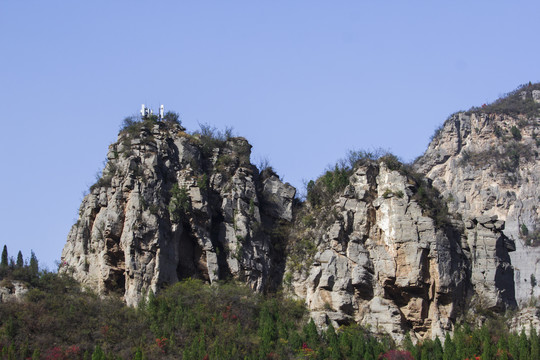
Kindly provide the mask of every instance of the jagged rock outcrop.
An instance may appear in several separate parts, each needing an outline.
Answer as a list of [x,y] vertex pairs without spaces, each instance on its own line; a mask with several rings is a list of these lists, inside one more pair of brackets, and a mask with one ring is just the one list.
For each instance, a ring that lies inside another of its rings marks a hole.
[[[505,222],[504,233],[515,242],[516,251],[511,253],[511,261],[514,266],[516,297],[519,302],[526,303],[530,297],[540,295],[540,289],[530,282],[540,278],[540,248],[528,246],[528,244],[538,245],[540,230],[538,226],[540,190],[538,186],[540,179],[540,164],[538,160],[538,149],[537,130],[540,119],[535,116],[520,114],[507,115],[478,109],[476,111],[455,114],[448,119],[434,137],[425,154],[416,161],[415,166],[417,170],[425,174],[441,192],[447,200],[450,210],[462,214],[464,218],[482,216],[496,216]],[[533,91],[525,91],[526,97],[536,96]]]
[[3,280],[0,284],[0,303],[4,302],[17,301],[21,301],[28,292],[28,286],[25,282],[19,281]]
[[481,296],[489,299],[485,306],[494,309],[503,309],[514,303],[512,273],[507,250],[513,244],[501,233],[504,223],[494,218],[477,218],[464,222],[457,219],[449,219],[444,223],[427,215],[418,196],[420,185],[407,175],[397,170],[391,170],[382,162],[361,166],[356,169],[343,193],[328,207],[309,209],[295,225],[298,238],[308,239],[316,245],[312,261],[306,261],[309,266],[296,272],[295,264],[289,263],[288,270],[292,276],[290,287],[293,294],[306,300],[306,304],[321,327],[331,322],[336,326],[354,321],[370,327],[375,332],[389,333],[397,340],[401,340],[407,331],[418,338],[441,336],[448,330],[452,330],[454,321],[467,307],[471,298]]
[[[540,172],[538,161],[537,117],[514,112],[498,113],[499,107],[486,107],[452,115],[437,132],[424,155],[410,167],[384,157],[377,160],[368,156],[347,170],[336,168],[308,186],[308,199],[303,205],[294,207],[295,188],[282,182],[271,169],[261,171],[249,162],[251,147],[246,139],[204,132],[189,135],[178,123],[149,118],[129,123],[110,147],[103,175],[82,202],[78,221],[70,231],[62,256],[62,271],[71,272],[75,278],[102,294],[120,293],[129,305],[136,305],[144,295],[185,278],[196,277],[211,282],[232,277],[248,284],[257,292],[283,287],[292,295],[305,301],[319,327],[357,322],[379,333],[388,333],[399,342],[408,331],[414,339],[441,338],[467,310],[475,306],[500,312],[540,293],[535,281],[540,278],[540,246],[540,230],[537,226]],[[540,89],[532,88],[511,95],[532,114],[539,109]],[[323,183],[327,193],[319,191]]]
[[530,307],[525,307],[520,310],[510,319],[509,324],[510,331],[516,333],[521,333],[521,331],[525,331],[526,334],[529,334],[530,329],[535,329],[537,333],[540,331],[540,308],[529,306]]
[[208,135],[188,135],[179,124],[165,122],[145,121],[133,124],[121,132],[117,142],[110,146],[107,163],[102,176],[82,202],[77,223],[72,228],[62,254],[63,271],[71,272],[76,279],[102,293],[116,292],[122,294],[128,304],[135,305],[149,290],[156,291],[185,277],[198,277],[211,282],[231,276],[246,282],[255,290],[260,291],[279,283],[284,265],[283,257],[273,245],[270,229],[279,221],[289,221],[292,217],[292,206],[295,190],[291,185],[285,184],[270,170],[261,172],[249,162],[251,145],[243,138],[218,139]]

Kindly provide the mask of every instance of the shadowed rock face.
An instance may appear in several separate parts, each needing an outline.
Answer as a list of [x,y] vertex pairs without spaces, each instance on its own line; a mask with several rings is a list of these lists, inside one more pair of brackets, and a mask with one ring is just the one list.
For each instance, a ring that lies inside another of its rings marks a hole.
[[[520,304],[526,303],[530,297],[540,295],[540,289],[531,286],[531,275],[540,278],[540,248],[527,246],[536,231],[540,230],[537,226],[539,222],[538,203],[540,192],[538,185],[540,181],[540,166],[538,162],[538,149],[537,130],[540,119],[519,115],[514,116],[479,113],[459,113],[450,117],[431,142],[425,154],[416,161],[415,166],[418,171],[426,175],[448,200],[450,210],[461,213],[464,219],[495,216],[506,224],[501,229],[510,240],[510,257],[514,268],[515,296]],[[507,261],[501,263],[494,258],[482,266],[497,272],[497,283],[512,283],[508,278],[511,268],[505,269]],[[481,227],[480,240],[488,229]],[[529,236],[522,232],[524,224]],[[499,226],[496,221],[492,226]],[[499,254],[504,258],[505,254]]]
[[316,226],[302,229],[301,224],[296,224],[301,237],[310,237],[317,246],[312,265],[303,271],[295,272],[291,287],[297,297],[304,298],[314,317],[321,326],[329,322],[339,325],[355,321],[370,326],[372,330],[389,333],[397,340],[401,340],[407,331],[419,338],[444,336],[445,331],[452,330],[453,322],[467,307],[472,296],[489,299],[487,307],[498,310],[514,304],[512,271],[508,256],[508,240],[501,231],[503,223],[494,218],[476,219],[465,222],[455,219],[443,226],[437,226],[434,220],[426,215],[414,196],[418,191],[417,186],[406,176],[397,171],[391,171],[382,163],[359,167],[350,180],[350,184],[332,205],[319,213],[333,213],[331,220],[318,221]]
[[78,221],[71,229],[61,258],[66,264],[64,271],[73,272],[74,277],[102,293],[116,292],[122,294],[128,304],[134,305],[150,290],[156,292],[162,287],[187,277],[196,277],[211,282],[231,276],[246,282],[255,290],[262,291],[279,283],[284,266],[283,259],[273,245],[269,230],[278,221],[292,219],[292,206],[295,190],[292,186],[283,183],[270,170],[261,174],[249,161],[251,147],[244,138],[232,138],[213,147],[206,147],[205,140],[186,134],[181,126],[159,123],[149,127],[144,127],[136,134],[121,133],[117,143],[110,145],[107,164],[102,177],[83,200]]

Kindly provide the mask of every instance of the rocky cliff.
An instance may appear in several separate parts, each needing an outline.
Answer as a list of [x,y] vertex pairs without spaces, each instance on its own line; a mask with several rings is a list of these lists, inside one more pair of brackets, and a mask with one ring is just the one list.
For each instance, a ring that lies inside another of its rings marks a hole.
[[243,138],[205,128],[190,134],[174,119],[159,121],[153,117],[127,121],[116,142],[110,146],[107,163],[101,177],[83,200],[77,222],[70,231],[62,256],[62,269],[102,294],[118,293],[132,306],[150,291],[156,291],[183,278],[196,277],[209,282],[233,277],[260,292],[282,289],[305,302],[320,327],[358,322],[375,332],[388,333],[400,341],[408,331],[414,339],[441,337],[469,309],[475,306],[501,312],[517,303],[539,293],[535,282],[540,276],[537,260],[540,250],[540,228],[536,229],[539,176],[536,127],[540,86],[533,85],[491,105],[452,115],[435,135],[426,152],[412,165],[403,165],[392,155],[356,157],[349,165],[339,165],[308,185],[306,202],[295,201],[295,188],[282,182],[271,169],[257,169],[250,161],[251,145]]
[[389,333],[395,340],[402,340],[406,332],[417,338],[431,338],[452,330],[454,321],[469,307],[471,301],[482,301],[483,306],[497,311],[515,304],[512,273],[508,251],[514,244],[502,234],[504,223],[495,217],[478,217],[463,221],[443,211],[445,204],[440,201],[437,191],[420,177],[401,165],[396,169],[390,169],[382,158],[378,161],[370,161],[355,168],[344,190],[325,204],[307,204],[296,224],[294,236],[304,241],[311,257],[300,267],[289,261],[285,278],[290,278],[290,290],[305,301],[313,316],[320,325],[332,322],[336,325],[357,322],[370,327],[374,332]]
[[150,290],[154,292],[183,278],[196,277],[210,282],[231,277],[244,281],[259,292],[279,283],[284,263],[281,251],[273,242],[271,229],[280,221],[291,221],[295,188],[282,182],[271,170],[261,172],[249,162],[251,147],[245,139],[238,137],[228,137],[206,128],[206,132],[190,135],[177,123],[157,121],[151,118],[141,122],[130,122],[109,149],[107,164],[101,177],[81,203],[78,222],[72,227],[62,254],[63,271],[72,272],[75,278],[101,293],[117,292],[123,295],[127,304],[134,305]]
[[415,162],[416,169],[426,175],[447,199],[450,210],[462,214],[464,218],[479,216],[496,216],[505,222],[504,233],[516,243],[516,251],[510,254],[515,271],[516,296],[519,302],[524,303],[534,296],[538,296],[540,291],[535,283],[540,276],[539,260],[540,256],[539,239],[540,229],[537,225],[539,216],[538,202],[540,198],[540,191],[538,187],[540,179],[540,164],[538,160],[538,148],[540,141],[537,137],[539,124],[538,107],[540,92],[537,85],[523,87],[491,105],[452,115],[437,132],[424,155]]

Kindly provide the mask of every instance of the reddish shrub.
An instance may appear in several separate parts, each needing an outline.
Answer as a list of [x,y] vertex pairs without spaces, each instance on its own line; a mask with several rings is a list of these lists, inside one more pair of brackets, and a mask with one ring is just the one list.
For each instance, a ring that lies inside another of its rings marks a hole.
[[390,350],[381,356],[381,359],[392,360],[414,360],[414,358],[411,353],[407,351],[394,350]]

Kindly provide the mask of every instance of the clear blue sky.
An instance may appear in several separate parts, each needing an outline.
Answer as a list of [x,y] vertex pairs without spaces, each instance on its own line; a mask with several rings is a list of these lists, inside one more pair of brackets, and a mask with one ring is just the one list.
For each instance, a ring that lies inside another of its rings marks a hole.
[[348,149],[387,148],[408,162],[423,153],[434,130],[453,112],[491,101],[523,83],[540,80],[538,33],[539,1],[136,1],[0,0],[0,150],[2,162],[0,214],[0,245],[7,244],[12,257],[20,249],[27,258],[32,248],[42,262],[53,269],[78,211],[83,192],[95,181],[95,173],[102,169],[108,145],[115,141],[122,118],[137,112],[142,103],[178,112],[188,130],[198,129],[198,123],[208,123],[220,128],[231,126],[253,144],[253,161],[265,156],[285,181],[302,188],[303,179],[317,178],[326,167],[345,155]]

